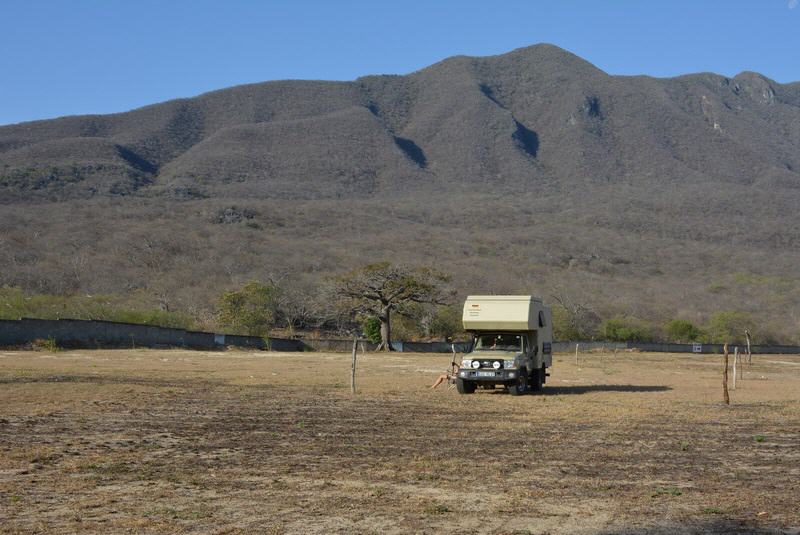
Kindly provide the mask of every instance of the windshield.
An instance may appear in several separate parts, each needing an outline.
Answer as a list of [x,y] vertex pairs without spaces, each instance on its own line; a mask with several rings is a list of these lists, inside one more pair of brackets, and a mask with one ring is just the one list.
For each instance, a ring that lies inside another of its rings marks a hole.
[[474,350],[486,350],[509,351],[521,351],[522,335],[506,334],[482,334],[475,337],[475,341]]

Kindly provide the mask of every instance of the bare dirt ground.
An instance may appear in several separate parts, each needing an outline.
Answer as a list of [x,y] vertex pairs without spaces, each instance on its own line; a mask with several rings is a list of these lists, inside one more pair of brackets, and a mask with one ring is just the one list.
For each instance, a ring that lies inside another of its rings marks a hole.
[[461,397],[453,390],[427,388],[450,361],[450,355],[359,355],[359,394],[349,393],[349,355],[133,350],[44,353],[0,351],[0,533],[257,533],[722,533],[797,533],[800,525],[800,357],[755,355],[752,367],[745,367],[728,408],[721,403],[721,356],[628,353],[584,356],[577,367],[572,355],[557,356],[545,394],[513,397],[498,389]]

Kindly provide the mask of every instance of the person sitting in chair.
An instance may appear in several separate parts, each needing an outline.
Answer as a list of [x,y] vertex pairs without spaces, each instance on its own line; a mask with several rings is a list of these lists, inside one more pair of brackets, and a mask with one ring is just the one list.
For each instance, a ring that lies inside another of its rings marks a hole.
[[436,381],[434,383],[431,387],[433,389],[437,388],[441,384],[446,381],[454,384],[458,372],[459,366],[454,360],[451,364],[451,369],[437,377]]

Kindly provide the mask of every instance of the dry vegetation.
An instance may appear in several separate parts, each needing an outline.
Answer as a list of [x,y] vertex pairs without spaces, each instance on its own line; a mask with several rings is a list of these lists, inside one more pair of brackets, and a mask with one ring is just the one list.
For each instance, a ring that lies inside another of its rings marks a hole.
[[283,81],[240,86],[113,115],[72,117],[0,127],[0,285],[19,287],[29,294],[120,296],[136,308],[181,311],[211,329],[213,304],[222,291],[271,276],[291,274],[285,282],[313,296],[325,278],[379,260],[433,266],[452,274],[459,293],[533,293],[547,296],[565,287],[604,319],[620,314],[659,324],[678,317],[703,325],[715,312],[737,310],[751,315],[762,331],[756,342],[800,343],[800,210],[800,83],[780,84],[752,72],[730,78],[707,73],[670,78],[611,76],[566,51],[545,44],[486,58],[453,57],[407,76],[370,76],[351,82]]
[[558,356],[545,395],[515,398],[494,390],[461,397],[452,390],[429,390],[428,386],[449,361],[449,355],[367,355],[360,358],[358,396],[348,393],[348,355],[217,352],[143,351],[3,352],[0,361],[0,532],[406,533],[410,532],[563,533],[781,533],[800,527],[800,357],[757,355],[732,394],[731,407],[721,405],[721,356],[630,354],[586,356],[577,367],[572,356]]

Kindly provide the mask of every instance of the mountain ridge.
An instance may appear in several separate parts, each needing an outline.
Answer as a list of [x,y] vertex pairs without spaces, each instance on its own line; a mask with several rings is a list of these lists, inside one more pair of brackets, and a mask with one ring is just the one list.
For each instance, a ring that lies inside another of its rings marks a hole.
[[[310,288],[331,274],[377,258],[448,266],[460,291],[531,292],[525,281],[543,294],[566,286],[605,314],[706,317],[717,307],[740,308],[769,318],[784,338],[800,331],[800,209],[800,83],[781,84],[747,71],[732,78],[706,72],[670,78],[609,75],[579,57],[551,45],[533,45],[493,57],[454,56],[406,75],[369,75],[350,81],[276,81],[242,85],[108,115],[75,116],[0,127],[0,257],[7,267],[0,282],[33,291],[139,292],[170,296],[170,301],[207,312],[219,290],[276,272],[291,273],[299,286]],[[76,274],[76,255],[87,274]]]

